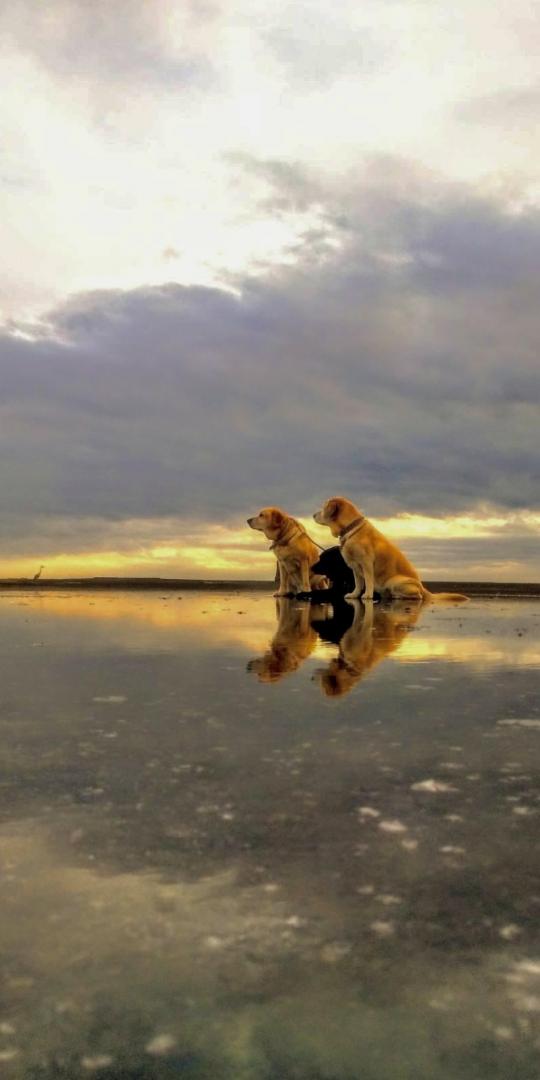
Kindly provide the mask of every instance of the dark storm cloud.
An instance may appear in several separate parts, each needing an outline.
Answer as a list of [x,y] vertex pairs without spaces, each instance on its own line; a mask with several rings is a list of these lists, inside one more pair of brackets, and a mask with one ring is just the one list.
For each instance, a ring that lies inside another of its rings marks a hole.
[[473,581],[482,577],[486,580],[503,576],[518,581],[534,581],[538,574],[538,533],[532,534],[521,524],[514,524],[512,534],[506,536],[498,530],[491,536],[452,537],[447,539],[407,538],[401,544],[414,565],[422,568],[424,575],[429,575],[435,580],[443,577],[450,567],[466,568],[463,579],[470,574]]
[[297,264],[242,283],[242,296],[215,289],[171,285],[129,291],[103,291],[75,297],[51,314],[49,332],[37,341],[4,334],[0,343],[0,468],[4,515],[12,522],[39,516],[108,518],[113,521],[171,516],[236,521],[263,503],[276,502],[307,514],[332,492],[348,492],[374,517],[399,512],[448,513],[492,505],[506,510],[538,506],[538,344],[537,275],[540,264],[540,217],[535,213],[514,217],[458,188],[432,191],[428,185],[387,181],[386,185],[362,182],[326,195],[326,219],[341,247],[323,261],[314,255],[308,239]]

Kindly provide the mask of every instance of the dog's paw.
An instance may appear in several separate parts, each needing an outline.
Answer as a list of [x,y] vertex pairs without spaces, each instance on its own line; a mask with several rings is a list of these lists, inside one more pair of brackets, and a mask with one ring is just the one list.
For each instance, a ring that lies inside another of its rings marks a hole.
[[345,594],[345,599],[350,600],[355,600],[359,598],[359,594],[357,591],[353,591],[353,592]]
[[325,575],[319,574],[312,574],[310,581],[311,591],[324,591],[330,589],[330,582],[329,578]]

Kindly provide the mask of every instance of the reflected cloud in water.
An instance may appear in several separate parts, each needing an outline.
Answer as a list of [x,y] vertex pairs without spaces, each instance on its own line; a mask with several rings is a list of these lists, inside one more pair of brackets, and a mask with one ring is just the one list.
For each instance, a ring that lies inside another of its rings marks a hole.
[[0,1022],[0,1064],[5,1080],[68,1080],[92,1074],[105,1080],[168,1080],[179,1075],[202,1080],[348,1080],[428,1077],[432,1080],[507,1080],[510,1075],[536,1080],[540,1013],[540,864],[537,839],[540,810],[540,714],[537,697],[538,603],[473,602],[464,609],[309,604],[232,592],[184,595],[12,594],[0,598],[0,948],[3,958]]

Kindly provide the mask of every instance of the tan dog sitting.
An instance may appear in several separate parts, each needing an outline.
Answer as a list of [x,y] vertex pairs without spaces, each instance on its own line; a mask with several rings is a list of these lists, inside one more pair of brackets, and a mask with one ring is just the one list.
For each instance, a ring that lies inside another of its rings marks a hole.
[[346,563],[354,571],[355,587],[352,593],[347,594],[347,599],[356,599],[361,596],[364,601],[373,601],[374,590],[385,598],[405,599],[432,602],[436,600],[464,601],[468,598],[460,594],[432,594],[423,585],[416,570],[399,548],[378,531],[352,502],[342,497],[333,497],[326,502],[321,510],[313,515],[315,521],[330,528],[332,535],[340,538],[341,552]]
[[319,617],[324,617],[326,605],[317,606],[284,598],[277,598],[276,603],[278,622],[276,632],[265,654],[248,662],[247,670],[257,675],[260,682],[269,683],[279,681],[283,676],[296,671],[312,652],[318,640],[318,636],[310,621],[319,613]]
[[247,519],[248,525],[253,529],[263,532],[267,539],[272,541],[270,549],[276,556],[279,574],[279,585],[275,596],[284,596],[305,593],[329,587],[328,579],[322,575],[312,574],[309,569],[319,560],[319,550],[298,521],[276,507],[268,507],[261,510],[258,515]]
[[354,601],[355,612],[353,622],[339,642],[339,655],[331,660],[327,668],[318,670],[317,674],[322,691],[327,697],[337,697],[346,694],[374,667],[398,648],[410,629],[416,622],[422,609],[418,604],[404,601],[395,601],[391,606],[379,607],[369,604],[365,606],[358,601]]

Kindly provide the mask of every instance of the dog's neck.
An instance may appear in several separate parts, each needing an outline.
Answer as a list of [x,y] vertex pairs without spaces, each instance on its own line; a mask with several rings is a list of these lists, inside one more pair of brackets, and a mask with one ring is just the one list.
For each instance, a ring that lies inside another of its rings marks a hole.
[[270,546],[269,550],[271,551],[281,546],[286,546],[295,536],[302,534],[304,530],[295,522],[286,525],[284,530]]
[[355,533],[363,527],[367,520],[364,515],[359,515],[339,532],[339,537],[341,547],[354,533]]

